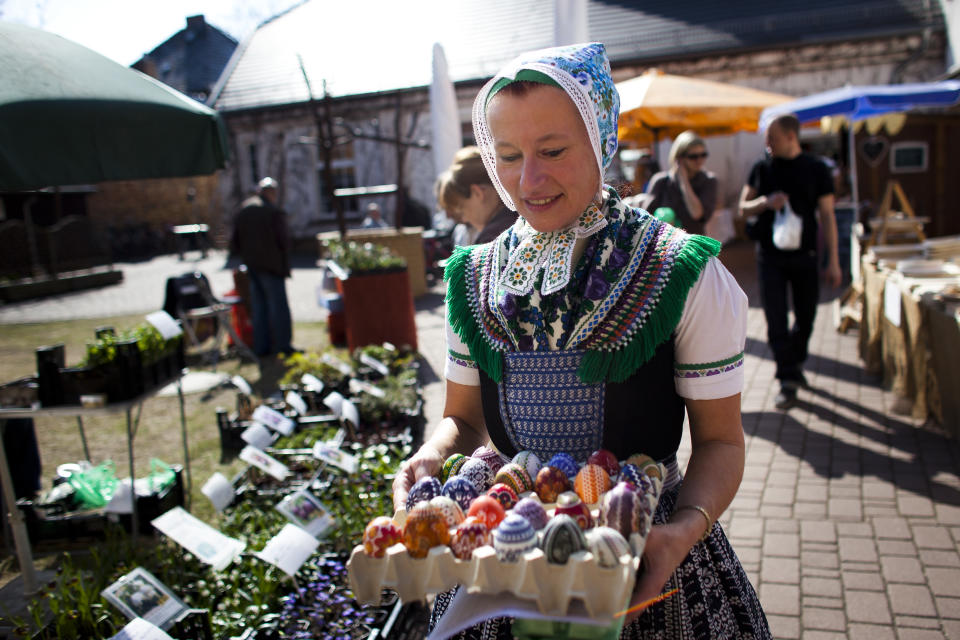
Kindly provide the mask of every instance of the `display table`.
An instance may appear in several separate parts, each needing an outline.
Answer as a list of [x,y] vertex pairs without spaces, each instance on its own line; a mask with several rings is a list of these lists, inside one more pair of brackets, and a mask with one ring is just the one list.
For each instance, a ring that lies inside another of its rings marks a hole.
[[[83,416],[89,416],[125,413],[130,476],[131,480],[131,506],[132,510],[131,533],[134,539],[138,534],[138,524],[137,503],[133,482],[135,478],[133,442],[139,425],[140,411],[143,402],[160,391],[164,387],[158,386],[133,399],[100,407],[66,406],[0,409],[0,482],[3,486],[5,504],[8,511],[7,517],[12,531],[18,559],[23,577],[25,593],[34,593],[38,587],[32,556],[32,551],[23,516],[17,505],[2,435],[8,419],[17,418],[62,417],[77,417],[85,457],[90,458],[83,426]],[[182,439],[184,452],[184,468],[186,472],[186,496],[190,495],[191,479],[184,402],[181,380],[178,376],[176,382],[180,409]],[[137,407],[136,418],[132,413]]]

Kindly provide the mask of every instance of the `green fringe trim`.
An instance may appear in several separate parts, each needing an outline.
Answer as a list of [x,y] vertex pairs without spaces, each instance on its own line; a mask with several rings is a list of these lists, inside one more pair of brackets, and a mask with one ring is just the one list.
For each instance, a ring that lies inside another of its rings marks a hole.
[[652,357],[657,347],[669,338],[680,320],[688,293],[710,258],[718,255],[722,246],[720,242],[705,236],[691,235],[677,256],[668,282],[664,287],[656,304],[640,330],[626,345],[614,351],[589,350],[585,353],[577,375],[584,383],[597,383],[602,381],[623,382]]
[[448,314],[448,320],[453,330],[469,348],[471,356],[481,370],[498,383],[502,380],[503,370],[503,355],[491,348],[484,338],[481,330],[469,306],[466,283],[466,269],[471,259],[471,247],[456,247],[445,268],[444,279],[448,284],[446,299]]

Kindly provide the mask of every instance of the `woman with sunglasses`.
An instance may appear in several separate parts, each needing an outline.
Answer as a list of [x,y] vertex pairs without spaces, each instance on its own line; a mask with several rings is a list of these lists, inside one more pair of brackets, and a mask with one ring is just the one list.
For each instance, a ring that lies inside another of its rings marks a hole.
[[654,214],[659,207],[669,207],[674,211],[676,218],[675,225],[684,228],[688,233],[703,234],[706,223],[715,209],[717,194],[717,180],[714,174],[704,169],[705,162],[708,154],[704,140],[689,130],[678,135],[672,146],[669,157],[670,169],[655,175],[651,180],[645,197],[641,199],[641,207]]

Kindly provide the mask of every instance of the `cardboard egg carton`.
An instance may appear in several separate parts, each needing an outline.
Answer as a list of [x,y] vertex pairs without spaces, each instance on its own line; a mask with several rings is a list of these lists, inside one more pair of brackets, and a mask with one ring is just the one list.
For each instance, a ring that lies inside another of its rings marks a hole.
[[[470,560],[457,559],[448,546],[433,547],[425,558],[412,558],[402,542],[390,547],[381,559],[367,555],[362,545],[355,547],[347,564],[351,589],[360,603],[378,604],[384,587],[396,591],[403,602],[422,601],[429,594],[443,593],[461,584],[470,592],[492,595],[507,593],[522,599],[535,601],[542,614],[557,617],[566,615],[571,599],[580,599],[593,619],[608,619],[621,610],[634,586],[636,575],[647,537],[634,533],[629,540],[632,553],[621,556],[615,567],[601,567],[594,554],[588,551],[575,552],[564,565],[547,562],[544,552],[538,548],[528,551],[519,562],[503,562],[499,560],[493,547],[488,545],[475,549]],[[651,506],[650,513],[655,512],[658,499],[654,494],[646,494]],[[599,504],[590,505],[595,524],[599,522]],[[393,518],[402,527],[406,513],[400,511]],[[547,514],[552,517],[555,504],[544,504]],[[650,531],[651,519],[648,515],[645,530]]]

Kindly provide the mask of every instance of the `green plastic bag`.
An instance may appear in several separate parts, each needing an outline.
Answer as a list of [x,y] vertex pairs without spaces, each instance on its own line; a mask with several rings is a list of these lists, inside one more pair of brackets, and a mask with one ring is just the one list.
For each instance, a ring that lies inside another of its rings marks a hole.
[[75,500],[79,507],[86,509],[92,509],[104,507],[108,503],[114,492],[118,483],[116,476],[114,463],[108,460],[95,467],[78,473],[72,473],[66,481],[75,489]]
[[174,483],[176,476],[175,471],[166,463],[156,458],[151,458],[150,463],[150,473],[148,478],[150,491],[155,494],[159,493]]
[[682,226],[677,224],[676,214],[672,208],[668,207],[658,207],[654,213],[654,217],[675,226]]

